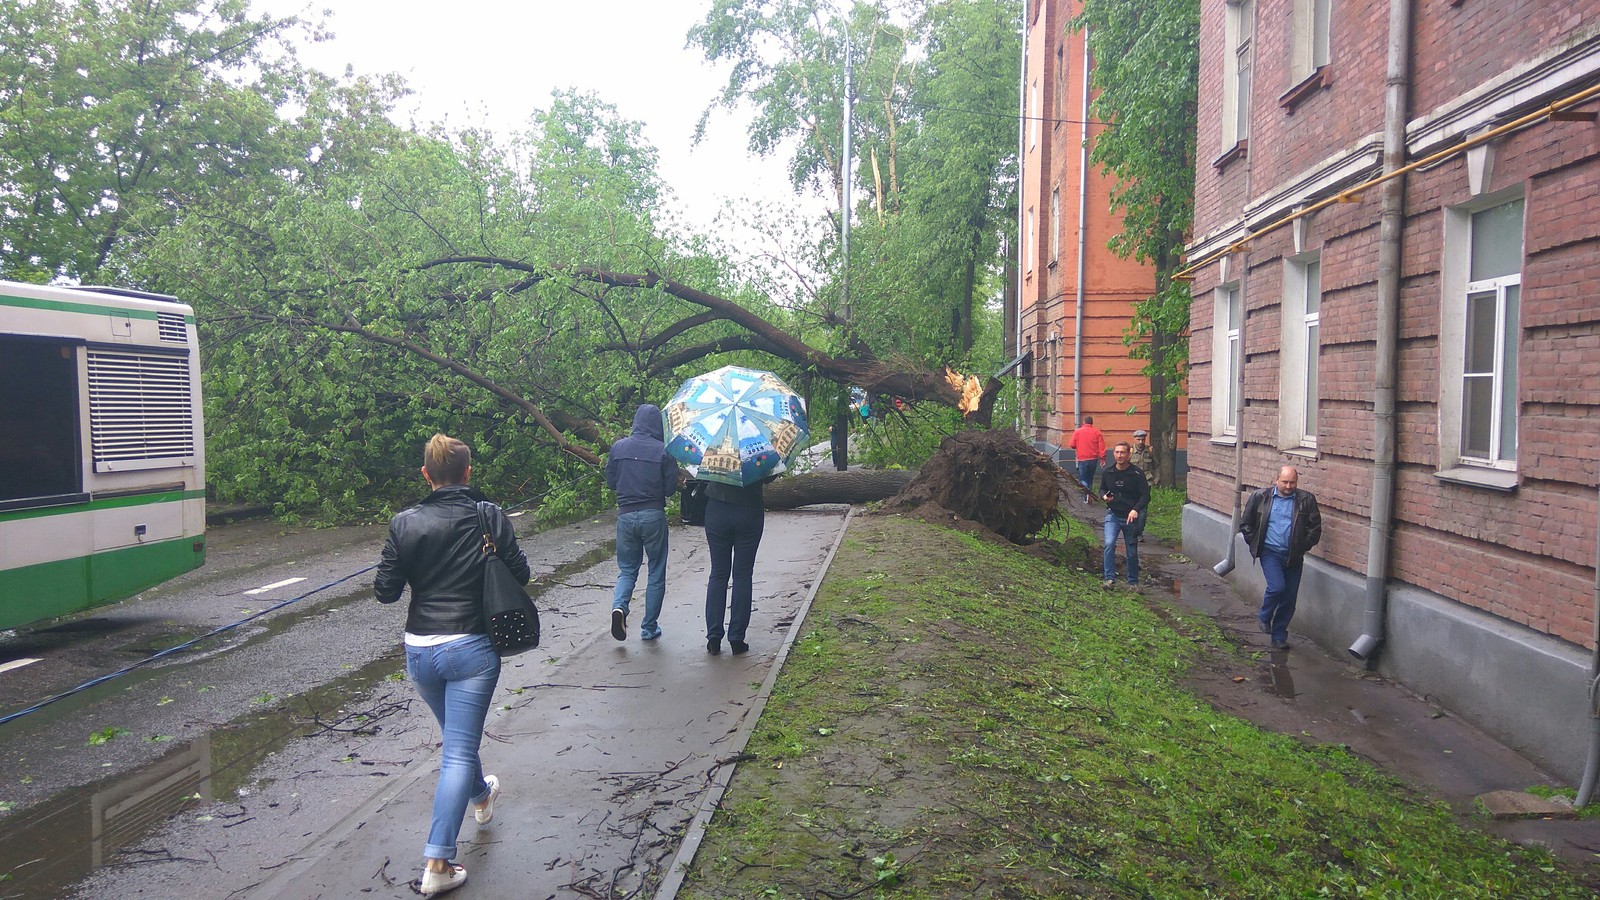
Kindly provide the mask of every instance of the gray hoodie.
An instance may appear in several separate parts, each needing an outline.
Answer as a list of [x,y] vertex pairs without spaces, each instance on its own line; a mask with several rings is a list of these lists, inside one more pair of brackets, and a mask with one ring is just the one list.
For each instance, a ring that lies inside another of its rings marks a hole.
[[605,470],[607,484],[616,493],[619,513],[664,508],[666,499],[678,486],[678,464],[666,451],[663,441],[663,422],[660,408],[651,404],[641,404],[634,415],[631,435],[615,443],[608,454]]

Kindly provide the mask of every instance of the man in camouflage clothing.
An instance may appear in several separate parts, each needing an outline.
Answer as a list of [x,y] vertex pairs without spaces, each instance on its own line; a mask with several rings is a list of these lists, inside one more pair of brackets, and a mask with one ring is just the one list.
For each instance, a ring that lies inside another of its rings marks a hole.
[[1131,454],[1131,463],[1144,472],[1149,483],[1154,486],[1160,482],[1156,459],[1148,442],[1148,432],[1142,428],[1133,432],[1134,443]]

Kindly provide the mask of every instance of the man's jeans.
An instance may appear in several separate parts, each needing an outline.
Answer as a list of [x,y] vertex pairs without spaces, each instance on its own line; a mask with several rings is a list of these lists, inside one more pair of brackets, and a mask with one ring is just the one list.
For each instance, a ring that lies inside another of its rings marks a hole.
[[1137,584],[1139,575],[1138,534],[1140,524],[1136,519],[1134,524],[1127,523],[1127,513],[1118,514],[1107,508],[1103,525],[1104,554],[1103,559],[1103,580],[1112,581],[1116,580],[1116,546],[1119,535],[1123,538],[1127,565],[1127,579],[1129,584]]
[[616,540],[619,572],[613,599],[613,607],[628,611],[642,559],[647,555],[649,563],[645,600],[645,616],[640,625],[640,636],[650,638],[660,634],[657,622],[663,603],[666,584],[668,541],[668,523],[664,509],[645,509],[620,514],[617,519]]
[[425,858],[450,860],[456,858],[456,841],[468,803],[486,801],[490,789],[483,777],[479,752],[485,722],[502,664],[487,635],[474,634],[431,647],[406,647],[407,673],[442,729],[441,763],[428,836],[423,852]]
[[1078,480],[1086,493],[1091,493],[1093,489],[1093,481],[1099,470],[1101,460],[1077,461],[1076,466]]
[[1289,624],[1296,610],[1297,598],[1304,566],[1289,567],[1287,552],[1263,546],[1260,558],[1266,586],[1259,618],[1264,630],[1268,632],[1272,641],[1287,641]]

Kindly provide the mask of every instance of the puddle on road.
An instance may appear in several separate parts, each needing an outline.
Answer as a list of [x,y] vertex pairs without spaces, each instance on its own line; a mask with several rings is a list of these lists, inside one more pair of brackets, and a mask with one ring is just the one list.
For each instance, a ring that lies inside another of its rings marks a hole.
[[[97,867],[138,865],[172,858],[168,850],[140,843],[173,815],[207,802],[235,800],[241,788],[256,784],[259,764],[294,740],[333,726],[348,731],[382,727],[385,716],[398,713],[416,696],[408,690],[402,702],[362,706],[375,684],[397,679],[404,669],[403,651],[396,650],[329,683],[243,715],[137,769],[83,787],[67,790],[0,821],[0,897],[61,896]],[[535,597],[615,555],[609,542],[560,567],[529,590]],[[169,668],[141,670],[41,711],[40,716],[63,716],[91,701],[91,694],[125,690],[131,683],[174,672]],[[277,618],[237,647],[249,644],[286,630],[293,623],[352,599],[338,599]]]
[[0,822],[0,896],[59,896],[98,867],[134,865],[171,858],[167,849],[142,846],[141,841],[174,814],[208,801],[236,799],[239,789],[255,782],[254,772],[262,761],[294,740],[335,724],[345,730],[381,726],[382,712],[370,715],[354,711],[372,687],[402,671],[405,663],[398,650],[336,680],[269,708],[243,715],[137,769],[86,786],[62,792]]

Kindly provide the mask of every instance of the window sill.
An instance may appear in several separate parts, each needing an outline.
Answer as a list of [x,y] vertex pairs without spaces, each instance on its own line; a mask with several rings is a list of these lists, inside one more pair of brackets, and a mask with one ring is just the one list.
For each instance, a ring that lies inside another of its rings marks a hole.
[[1223,170],[1234,161],[1246,158],[1248,151],[1248,139],[1241,139],[1235,145],[1225,152],[1212,163],[1213,167],[1219,171]]
[[1511,492],[1518,488],[1518,474],[1514,471],[1490,468],[1481,466],[1459,465],[1454,467],[1435,472],[1434,477],[1443,482],[1503,492]]
[[1237,445],[1237,436],[1225,434],[1214,436],[1209,439],[1209,443],[1215,445],[1232,447]]
[[1319,67],[1299,83],[1291,88],[1279,98],[1279,105],[1291,115],[1299,104],[1317,91],[1331,86],[1332,82],[1330,66]]
[[1298,446],[1296,447],[1282,449],[1280,452],[1285,455],[1309,461],[1314,461],[1320,458],[1319,451],[1314,447]]

